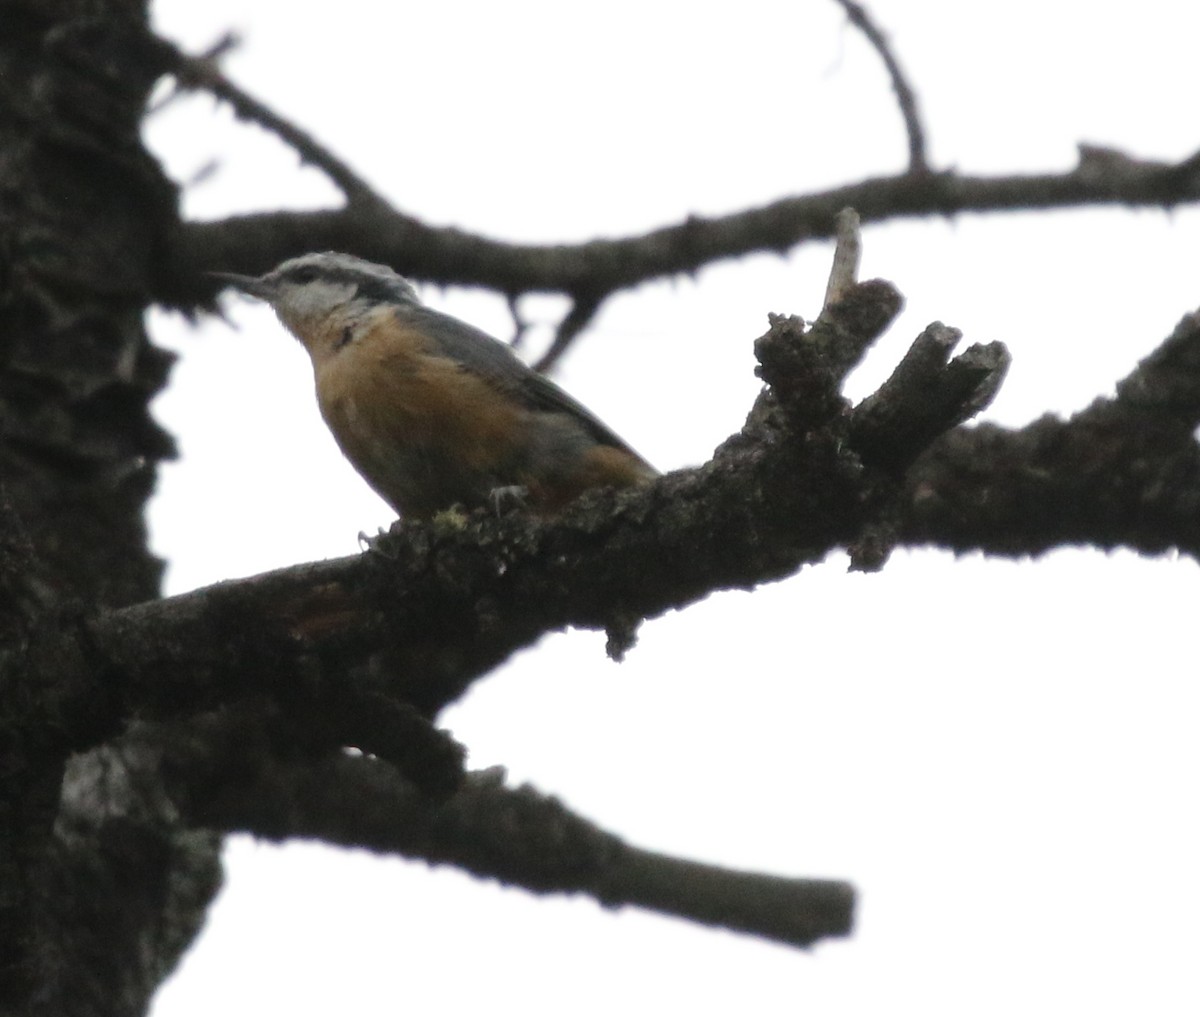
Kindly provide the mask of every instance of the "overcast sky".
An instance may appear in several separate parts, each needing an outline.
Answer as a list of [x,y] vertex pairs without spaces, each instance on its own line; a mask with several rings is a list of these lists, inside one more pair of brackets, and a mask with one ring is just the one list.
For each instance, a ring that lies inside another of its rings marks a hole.
[[[620,667],[604,658],[602,633],[557,634],[509,662],[442,717],[479,767],[500,764],[635,844],[735,867],[853,880],[861,893],[857,934],[805,953],[629,910],[607,913],[586,900],[534,898],[450,871],[301,844],[279,848],[236,837],[227,848],[228,882],[196,947],[158,997],[154,1016],[425,1013],[827,1015],[1196,1012],[1200,841],[1193,810],[1199,759],[1193,631],[1200,579],[1195,562],[1065,549],[1034,563],[899,552],[879,576],[847,575],[844,554],[756,593],[726,594],[643,626],[640,643]],[[624,234],[902,169],[906,143],[885,74],[833,3],[388,3],[158,0],[158,29],[195,52],[232,28],[244,39],[225,67],[250,92],[320,137],[408,214],[512,240],[567,241]],[[894,223],[866,229],[863,275],[890,278],[907,297],[906,311],[851,381],[852,395],[866,395],[931,319],[959,326],[971,341],[1008,343],[1014,367],[988,418],[1016,426],[1047,412],[1071,413],[1110,390],[1199,300],[1200,213],[1112,210]],[[1069,169],[1079,141],[1113,145],[1144,158],[1178,159],[1200,148],[1195,112],[1198,8],[1172,0],[1093,6],[1058,0],[981,5],[934,0],[876,5],[923,104],[935,165],[979,174]],[[356,534],[390,524],[390,512],[342,460],[315,412],[308,359],[267,311],[229,296],[229,319],[190,329],[176,316],[152,314],[153,337],[182,355],[156,413],[181,442],[182,459],[165,468],[150,518],[156,550],[170,560],[168,592],[357,550]],[[787,258],[759,256],[613,299],[556,378],[662,470],[698,464],[742,422],[757,390],[751,348],[770,311],[816,315],[828,273],[829,247],[811,244]],[[274,140],[201,97],[174,104],[147,125],[147,140],[181,182],[217,159],[217,171],[183,193],[189,216],[335,204],[334,189]],[[424,300],[505,337],[512,329],[503,301],[491,294],[424,287]],[[564,306],[546,297],[523,305],[542,343]]]

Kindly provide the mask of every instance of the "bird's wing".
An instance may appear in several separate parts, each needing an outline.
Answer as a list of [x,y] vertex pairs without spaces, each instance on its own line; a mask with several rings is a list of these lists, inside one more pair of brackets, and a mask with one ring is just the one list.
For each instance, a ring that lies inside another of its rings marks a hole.
[[412,324],[446,356],[536,410],[564,413],[579,421],[598,443],[623,450],[644,462],[641,456],[585,407],[554,383],[525,364],[510,347],[472,325],[427,307],[407,307],[400,313],[406,324]]

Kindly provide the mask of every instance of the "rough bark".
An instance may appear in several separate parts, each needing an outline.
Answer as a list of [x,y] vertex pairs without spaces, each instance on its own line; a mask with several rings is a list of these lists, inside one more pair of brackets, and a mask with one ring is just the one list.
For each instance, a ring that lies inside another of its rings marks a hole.
[[72,652],[59,637],[85,614],[152,598],[157,594],[162,564],[148,552],[142,510],[153,488],[156,462],[172,454],[172,443],[148,415],[148,401],[164,382],[169,360],[149,344],[141,321],[175,214],[175,191],[141,147],[138,132],[146,95],[163,64],[139,3],[81,3],[0,3],[0,426],[0,989],[0,1011],[9,1013],[140,1014],[166,969],[193,935],[219,879],[214,838],[182,829],[159,791],[152,760],[114,745],[80,755],[118,727],[82,721],[69,730],[39,724],[47,704],[65,691],[51,676]]

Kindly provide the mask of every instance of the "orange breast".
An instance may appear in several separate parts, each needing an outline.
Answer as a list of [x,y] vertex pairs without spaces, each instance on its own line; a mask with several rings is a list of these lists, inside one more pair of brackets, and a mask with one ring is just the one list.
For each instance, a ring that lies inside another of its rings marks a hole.
[[315,367],[320,410],[344,453],[369,483],[398,511],[409,516],[426,516],[457,503],[481,504],[493,488],[503,486],[523,445],[531,414],[493,386],[449,360],[432,354],[418,333],[397,328],[394,317],[379,322]]
[[655,471],[629,450],[596,440],[594,424],[566,406],[535,410],[522,403],[512,390],[493,383],[442,355],[415,330],[402,326],[391,308],[380,308],[374,319],[359,323],[352,338],[333,326],[309,333],[320,410],[343,452],[369,484],[403,516],[423,519],[457,504],[473,507],[487,504],[495,489],[517,485],[527,490],[527,506],[536,511],[555,512],[589,488],[603,486],[625,487],[653,479]]

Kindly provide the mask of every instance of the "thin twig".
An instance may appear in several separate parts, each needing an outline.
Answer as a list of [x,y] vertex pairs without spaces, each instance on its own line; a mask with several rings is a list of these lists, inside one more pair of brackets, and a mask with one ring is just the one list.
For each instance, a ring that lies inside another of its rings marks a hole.
[[589,325],[607,294],[599,296],[576,296],[570,311],[560,322],[553,341],[547,350],[535,365],[535,370],[544,373],[550,371],[562,357],[572,343]]
[[847,207],[836,215],[836,245],[823,306],[827,308],[838,302],[847,291],[857,283],[861,249],[860,218],[853,208]]
[[525,337],[530,327],[529,322],[522,316],[520,308],[520,299],[523,294],[515,293],[508,293],[506,297],[507,306],[513,323],[513,334],[509,345],[515,350],[520,349],[524,342]]
[[218,60],[233,44],[232,40],[227,44],[220,43],[202,56],[192,57],[174,48],[175,64],[173,71],[180,89],[207,91],[229,104],[238,118],[260,125],[275,134],[297,152],[302,160],[321,169],[342,192],[351,205],[368,206],[386,205],[385,201],[345,163],[307,132],[285,119],[245,92],[226,77],[218,66]]
[[889,74],[905,124],[909,145],[909,172],[915,174],[927,172],[929,168],[927,160],[925,135],[918,110],[916,96],[899,65],[886,37],[873,21],[865,8],[852,0],[835,0],[845,11],[850,22],[861,31],[882,59]]
[[182,82],[183,74],[179,73],[178,68],[180,61],[189,61],[194,64],[215,67],[223,57],[241,45],[241,38],[233,32],[227,32],[216,40],[208,49],[194,57],[188,57],[164,40],[160,41],[162,49],[168,56],[168,61],[176,66],[174,86],[159,100],[153,103],[147,110],[147,117],[158,115],[178,100],[187,89]]

